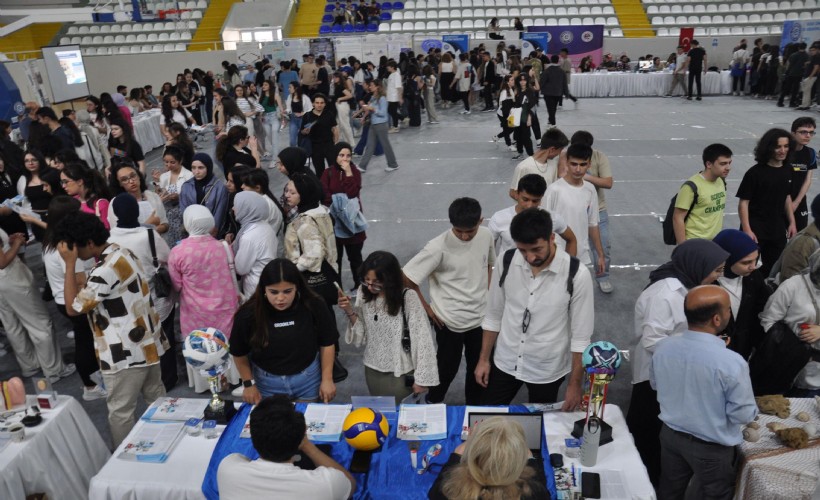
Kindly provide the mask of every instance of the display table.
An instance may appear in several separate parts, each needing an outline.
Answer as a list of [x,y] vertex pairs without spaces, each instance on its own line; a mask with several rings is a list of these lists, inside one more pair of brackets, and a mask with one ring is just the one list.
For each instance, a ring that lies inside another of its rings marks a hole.
[[777,437],[765,427],[767,423],[778,422],[790,427],[802,427],[807,424],[794,418],[799,412],[804,411],[810,415],[810,421],[816,428],[820,428],[820,415],[813,399],[804,399],[790,398],[790,419],[781,419],[775,416],[761,414],[759,418],[761,439],[754,443],[744,441],[741,446],[743,461],[736,492],[736,498],[746,500],[758,499],[762,500],[812,498],[820,477],[820,439],[810,440],[807,448],[796,450],[783,446]]
[[152,150],[160,147],[165,144],[165,140],[160,130],[160,123],[161,111],[158,109],[153,109],[138,114],[132,118],[134,130],[134,138],[136,138],[145,154]]
[[12,443],[0,453],[0,499],[25,499],[28,494],[45,493],[52,499],[87,499],[89,482],[110,457],[110,452],[82,406],[72,397],[59,395],[59,404],[55,410],[42,410],[43,422],[38,426],[25,429],[25,440],[20,443]]
[[[662,96],[666,94],[672,82],[672,73],[661,72],[643,73],[601,72],[603,73],[578,73],[572,74],[569,87],[570,93],[576,97],[582,98],[595,97],[633,97]],[[702,91],[703,95],[728,94],[731,90],[731,76],[729,71],[723,71],[722,73],[708,72],[702,76]],[[684,81],[685,85],[689,82],[687,74]],[[680,93],[680,88],[675,90]]]

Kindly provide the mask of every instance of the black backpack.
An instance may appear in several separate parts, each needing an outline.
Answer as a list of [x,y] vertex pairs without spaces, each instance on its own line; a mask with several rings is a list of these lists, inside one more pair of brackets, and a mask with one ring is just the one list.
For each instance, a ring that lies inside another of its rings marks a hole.
[[[667,211],[665,219],[662,222],[663,238],[664,243],[668,245],[676,245],[677,241],[674,232],[673,218],[674,216],[677,194],[671,198]],[[687,220],[698,200],[698,189],[696,184],[690,180],[686,180],[682,186],[689,186],[693,193],[693,200],[690,206],[684,221]],[[721,177],[725,189],[726,183],[725,179]]]
[[[580,266],[580,259],[570,255],[570,266],[567,280],[566,289],[570,297],[569,305],[571,302],[574,291],[574,278]],[[499,287],[503,288],[504,282],[508,272],[511,261],[517,249],[509,249],[504,254],[502,259],[503,267],[499,281]]]

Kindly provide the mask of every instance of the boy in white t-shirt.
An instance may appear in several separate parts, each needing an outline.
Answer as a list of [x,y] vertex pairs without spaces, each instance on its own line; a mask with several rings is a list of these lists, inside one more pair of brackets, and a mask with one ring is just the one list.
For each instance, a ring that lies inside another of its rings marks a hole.
[[544,178],[548,186],[564,175],[560,159],[561,151],[570,143],[565,134],[555,127],[546,131],[542,136],[539,148],[534,154],[518,163],[515,168],[509,189],[509,196],[515,200],[519,180],[526,174],[539,174]]
[[[356,481],[346,469],[315,446],[307,437],[304,415],[296,410],[286,397],[279,395],[266,398],[259,402],[251,412],[250,421],[251,442],[260,456],[256,461],[236,452],[225,457],[219,465],[217,476],[220,498],[224,500],[253,498],[258,497],[289,499],[295,498],[341,500],[349,498],[356,489]],[[293,464],[294,455],[306,455],[316,466],[316,470],[305,470]]]
[[[597,193],[593,185],[583,179],[589,167],[592,154],[592,148],[584,144],[572,144],[566,151],[568,172],[565,176],[549,186],[547,190],[545,207],[551,214],[560,213],[577,236],[588,232],[589,238],[581,238],[579,246],[578,257],[584,264],[590,264],[589,244],[590,240],[595,247],[598,257],[594,267],[598,275],[605,271],[605,260],[598,227],[598,198]],[[565,244],[560,239],[557,243],[564,249]]]
[[[481,205],[473,198],[458,198],[449,206],[449,218],[453,227],[427,243],[423,249],[404,266],[405,286],[416,290],[427,313],[435,326],[437,346],[437,361],[440,384],[431,388],[428,396],[429,402],[443,402],[450,384],[458,372],[463,351],[466,359],[465,389],[466,405],[480,405],[482,391],[473,374],[480,355],[483,331],[481,326],[487,301],[489,281],[495,261],[493,239],[489,230],[482,226]],[[419,290],[419,285],[428,277],[431,301],[429,305]]]
[[389,60],[387,66],[388,75],[386,89],[386,97],[388,104],[388,113],[391,118],[389,132],[394,133],[399,131],[399,109],[403,101],[403,93],[402,78],[395,61]]
[[[527,174],[520,179],[516,193],[517,197],[517,204],[511,207],[496,212],[489,220],[488,227],[493,237],[496,255],[499,259],[508,250],[516,248],[510,233],[510,224],[515,215],[527,209],[540,207],[542,199],[547,189],[547,184],[543,177],[537,174]],[[551,214],[553,225],[553,232],[559,235],[565,242],[566,250],[570,255],[575,256],[577,252],[577,240],[572,230],[567,225],[562,216],[558,214]]]

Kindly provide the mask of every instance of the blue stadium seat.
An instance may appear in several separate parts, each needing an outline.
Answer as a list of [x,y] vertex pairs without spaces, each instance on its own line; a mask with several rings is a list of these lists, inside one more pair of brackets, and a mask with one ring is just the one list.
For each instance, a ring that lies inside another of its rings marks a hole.
[[354,32],[354,28],[352,25],[348,24],[346,24],[345,26],[344,24],[343,31],[345,33],[352,33]]
[[367,31],[370,32],[378,32],[378,24],[372,23],[374,24],[369,24],[367,27]]
[[325,14],[322,18],[322,23],[332,23],[333,21],[333,16],[329,14]]
[[383,12],[380,17],[381,21],[390,21],[392,18],[391,14],[388,12]]
[[332,33],[336,34],[341,33],[342,33],[343,29],[342,26],[338,25],[334,25],[331,29]]
[[335,7],[333,4],[328,4],[325,8],[325,12],[327,13],[331,13],[334,11]]
[[367,29],[366,25],[362,24],[358,24],[357,26],[356,24],[355,31],[357,33],[364,33],[368,30]]
[[393,5],[393,10],[403,10],[404,8],[404,4],[401,2],[394,2]]
[[391,2],[385,2],[381,4],[381,9],[384,10],[389,10],[393,9],[393,4],[392,6]]
[[319,34],[326,35],[324,34],[329,34],[331,33],[331,29],[330,26],[324,25],[322,25],[319,30]]

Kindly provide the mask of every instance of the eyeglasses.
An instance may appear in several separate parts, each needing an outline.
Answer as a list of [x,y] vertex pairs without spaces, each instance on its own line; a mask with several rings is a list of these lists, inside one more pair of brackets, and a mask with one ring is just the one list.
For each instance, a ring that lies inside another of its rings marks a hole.
[[138,174],[134,173],[126,177],[122,177],[118,179],[121,184],[129,183],[130,182],[135,181],[139,178]]
[[65,186],[71,183],[76,182],[75,180],[68,179],[64,179],[59,181],[61,186]]
[[531,318],[531,314],[528,308],[526,308],[524,314],[522,322],[522,327],[523,333],[527,333]]
[[24,163],[39,163],[39,160],[35,158],[29,158],[24,160]]
[[812,130],[797,130],[796,133],[800,135],[816,136],[816,131]]
[[371,281],[363,280],[362,282],[366,287],[370,289],[371,292],[377,293],[383,290],[383,283],[379,281]]

